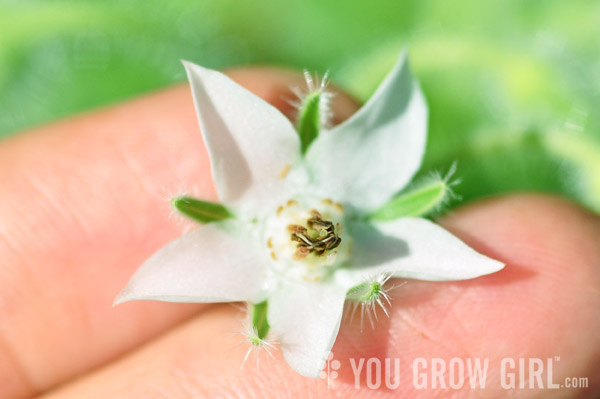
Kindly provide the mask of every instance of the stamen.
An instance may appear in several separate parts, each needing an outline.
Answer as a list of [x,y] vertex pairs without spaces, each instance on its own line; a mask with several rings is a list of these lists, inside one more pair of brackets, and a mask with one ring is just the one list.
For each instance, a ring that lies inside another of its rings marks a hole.
[[298,234],[306,232],[308,230],[304,227],[299,225],[291,224],[287,226],[288,231],[294,234]]
[[336,248],[341,244],[341,239],[336,232],[336,228],[331,221],[323,220],[321,213],[314,209],[310,211],[312,218],[307,220],[306,224],[308,228],[298,225],[289,225],[288,230],[291,234],[291,240],[298,243],[298,249],[295,254],[295,259],[303,259],[310,253],[314,253],[318,256],[324,255],[328,251]]
[[343,217],[336,207],[333,200],[327,198],[309,202],[304,198],[288,197],[277,209],[277,217],[273,218],[265,232],[264,238],[269,255],[275,260],[274,265],[278,272],[291,273],[297,278],[301,278],[300,272],[312,277],[318,275],[324,278],[330,272],[345,261],[350,253],[348,249],[352,241],[342,237]]
[[294,255],[294,258],[297,260],[301,260],[307,257],[310,252],[310,251],[307,247],[301,246],[299,247],[298,247]]
[[311,238],[304,233],[300,233],[296,234],[294,233],[291,238],[294,242],[295,241],[299,242],[299,245],[302,245],[307,247],[311,250],[313,246],[313,242]]

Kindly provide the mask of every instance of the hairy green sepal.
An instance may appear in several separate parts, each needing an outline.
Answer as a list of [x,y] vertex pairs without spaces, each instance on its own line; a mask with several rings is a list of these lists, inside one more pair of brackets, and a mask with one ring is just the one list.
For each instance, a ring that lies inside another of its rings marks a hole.
[[316,91],[309,94],[302,102],[299,112],[297,124],[297,130],[301,144],[301,150],[302,154],[305,154],[312,141],[318,137],[321,122],[320,119],[321,91]]
[[216,203],[204,201],[189,197],[176,197],[171,200],[171,203],[174,208],[185,216],[202,223],[208,223],[223,220],[232,217],[232,214],[223,205]]
[[261,302],[261,303],[253,305],[252,314],[252,325],[256,336],[251,338],[252,343],[256,345],[260,344],[261,341],[264,340],[268,333],[270,328],[267,318],[268,302],[266,301]]
[[438,209],[444,202],[450,192],[450,187],[447,179],[437,179],[420,186],[405,193],[401,193],[370,215],[370,219],[380,221],[387,221],[396,219],[402,217],[417,217],[426,215]]
[[381,283],[377,281],[371,281],[362,283],[350,289],[346,295],[346,299],[352,301],[366,303],[376,301],[380,296],[383,290],[383,287]]

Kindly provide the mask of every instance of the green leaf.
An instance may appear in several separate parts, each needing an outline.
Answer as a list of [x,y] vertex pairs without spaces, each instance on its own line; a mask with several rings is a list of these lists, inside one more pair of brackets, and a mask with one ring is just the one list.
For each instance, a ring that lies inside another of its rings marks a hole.
[[452,193],[451,188],[452,183],[448,182],[451,172],[445,179],[437,175],[416,187],[404,193],[401,193],[370,215],[369,218],[373,220],[384,221],[393,220],[402,217],[417,217],[426,215],[438,209]]
[[[270,329],[270,326],[267,320],[268,301],[263,301],[263,302],[253,305],[252,315],[252,319],[253,329],[256,334],[256,338],[260,341],[264,340]],[[258,342],[255,344],[259,344]]]
[[305,154],[312,141],[318,137],[321,122],[320,119],[321,91],[314,91],[307,96],[302,102],[297,123],[297,131],[299,135],[301,143],[301,150],[302,154]]
[[184,215],[196,221],[203,223],[208,223],[223,220],[232,217],[232,215],[222,204],[199,200],[194,198],[182,196],[174,198],[171,201],[172,206],[178,211]]

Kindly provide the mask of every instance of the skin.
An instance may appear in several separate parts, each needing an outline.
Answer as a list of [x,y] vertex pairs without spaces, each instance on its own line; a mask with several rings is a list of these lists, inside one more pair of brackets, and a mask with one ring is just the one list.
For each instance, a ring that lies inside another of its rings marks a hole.
[[[522,194],[490,199],[458,209],[438,222],[478,251],[507,263],[504,271],[474,280],[438,283],[412,281],[391,290],[392,302],[389,319],[379,312],[375,330],[367,324],[361,333],[360,317],[344,319],[333,353],[343,363],[333,389],[328,389],[326,380],[305,378],[291,371],[276,350],[272,358],[260,352],[260,370],[250,361],[239,370],[247,348],[240,333],[244,314],[236,305],[204,305],[134,302],[111,308],[112,301],[134,271],[153,252],[191,226],[171,217],[165,197],[184,192],[209,200],[216,200],[206,150],[201,139],[188,87],[179,86],[131,102],[42,127],[0,143],[0,260],[0,364],[1,398],[97,398],[304,397],[418,397],[504,397],[509,394],[498,385],[501,358],[561,358],[553,364],[553,382],[562,382],[565,377],[589,377],[589,389],[517,389],[508,393],[517,398],[594,397],[600,386],[600,319],[597,315],[600,303],[600,218],[566,200],[537,194]],[[486,389],[444,390],[417,390],[413,388],[411,365],[414,358],[490,358]],[[271,68],[232,70],[230,76],[289,115],[294,114],[284,99],[292,97],[288,87],[303,84],[298,74]],[[369,390],[363,377],[357,390],[348,358],[400,358],[401,388]],[[357,109],[357,103],[340,93],[333,102],[338,121],[344,119]]]

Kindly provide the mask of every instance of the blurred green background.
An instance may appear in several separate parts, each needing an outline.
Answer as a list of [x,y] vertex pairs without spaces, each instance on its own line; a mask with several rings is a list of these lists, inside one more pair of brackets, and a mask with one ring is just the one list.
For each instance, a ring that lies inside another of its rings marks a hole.
[[321,72],[330,69],[332,80],[364,101],[391,66],[403,46],[408,46],[414,71],[420,79],[431,108],[430,136],[424,170],[447,170],[453,161],[458,161],[458,175],[463,181],[455,190],[467,201],[498,193],[525,189],[561,193],[600,212],[600,2],[596,0],[511,0],[495,1],[461,0],[347,1],[319,0],[291,1],[269,0],[192,0],[14,1],[0,0],[0,137],[11,135],[26,127],[113,102],[184,80],[181,57],[215,69],[254,62],[284,65]]

